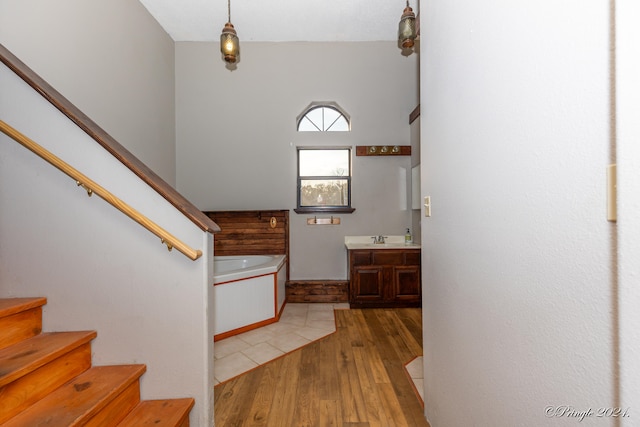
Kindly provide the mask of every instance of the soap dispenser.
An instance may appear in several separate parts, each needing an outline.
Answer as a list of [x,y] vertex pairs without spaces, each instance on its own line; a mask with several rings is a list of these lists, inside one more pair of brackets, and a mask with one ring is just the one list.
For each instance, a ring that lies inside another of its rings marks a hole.
[[406,229],[405,240],[405,244],[412,244],[413,242],[412,236],[409,228]]

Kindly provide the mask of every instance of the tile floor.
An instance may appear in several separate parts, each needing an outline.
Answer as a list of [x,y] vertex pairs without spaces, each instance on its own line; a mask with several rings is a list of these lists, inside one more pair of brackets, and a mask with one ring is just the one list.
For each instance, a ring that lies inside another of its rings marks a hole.
[[[349,309],[349,304],[314,303],[310,304],[298,303],[287,303],[285,307],[279,321],[275,323],[218,341],[214,345],[214,367],[215,385],[226,381],[279,357],[285,354],[332,333],[336,331],[334,309]],[[423,374],[422,355],[407,363],[405,367],[414,384],[417,392],[423,402]]]
[[334,309],[349,309],[349,303],[335,304],[315,303],[311,304],[297,303],[287,303],[285,307],[279,321],[275,323],[218,341],[214,345],[214,367],[215,385],[226,381],[305,345],[335,332],[335,324]]
[[413,382],[415,389],[424,405],[424,390],[423,367],[423,356],[418,356],[406,365],[404,366]]

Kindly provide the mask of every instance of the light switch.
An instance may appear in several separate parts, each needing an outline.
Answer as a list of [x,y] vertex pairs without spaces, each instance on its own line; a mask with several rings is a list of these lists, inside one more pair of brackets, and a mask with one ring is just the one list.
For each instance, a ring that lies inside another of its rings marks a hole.
[[430,196],[425,196],[424,198],[425,216],[426,217],[430,217],[431,215],[431,201]]

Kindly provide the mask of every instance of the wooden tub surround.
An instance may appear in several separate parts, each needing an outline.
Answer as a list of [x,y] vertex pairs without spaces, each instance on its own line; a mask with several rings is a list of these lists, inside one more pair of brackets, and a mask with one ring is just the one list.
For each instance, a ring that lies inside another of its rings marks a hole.
[[[258,276],[249,276],[240,280],[216,283],[216,295],[227,295],[225,299],[230,298],[230,306],[220,307],[218,319],[213,341],[217,341],[278,321],[286,302],[285,288],[289,275],[289,210],[244,210],[242,211],[204,211],[203,213],[221,228],[214,238],[214,257],[264,255],[285,255],[285,262],[276,272]],[[272,296],[275,306],[273,313],[266,315],[263,311],[263,306],[256,301],[265,292],[265,283],[272,274],[273,282]],[[246,306],[255,308],[252,313],[240,314],[231,317],[222,314],[226,308],[239,307],[249,310]],[[233,289],[221,288],[232,285]]]
[[283,254],[287,255],[286,278],[289,279],[289,210],[244,210],[240,211],[203,211],[204,214],[220,227],[220,231],[215,234],[214,243],[214,256],[240,255],[278,255]]

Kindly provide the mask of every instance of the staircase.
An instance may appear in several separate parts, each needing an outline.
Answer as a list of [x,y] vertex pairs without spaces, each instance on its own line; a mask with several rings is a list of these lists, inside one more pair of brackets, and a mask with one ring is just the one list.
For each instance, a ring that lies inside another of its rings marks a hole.
[[57,427],[77,426],[124,427],[189,427],[189,413],[195,402],[192,398],[165,400],[140,401],[139,380],[147,368],[143,365],[101,366],[91,367],[91,342],[97,335],[95,331],[42,333],[42,306],[47,303],[45,298],[13,298],[0,300],[0,427],[34,427],[38,426]]

